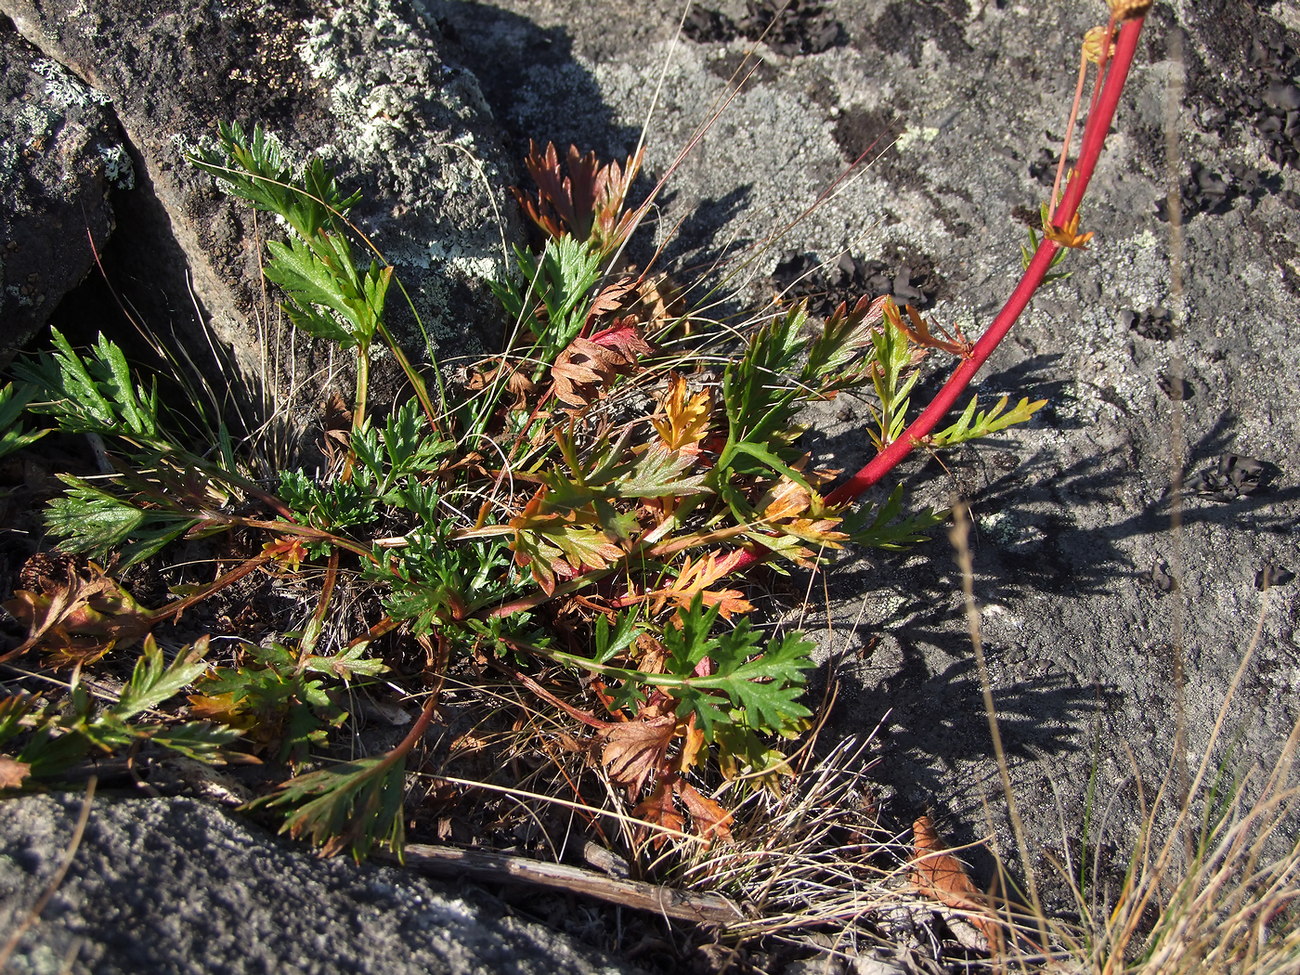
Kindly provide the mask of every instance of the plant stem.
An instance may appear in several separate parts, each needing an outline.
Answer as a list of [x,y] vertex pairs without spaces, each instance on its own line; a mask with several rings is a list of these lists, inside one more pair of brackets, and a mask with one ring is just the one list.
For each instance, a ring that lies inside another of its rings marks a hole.
[[[934,399],[903,433],[853,476],[830,493],[825,500],[830,505],[841,505],[855,499],[877,483],[905,457],[929,434],[948,411],[1014,324],[1042,283],[1060,246],[1053,240],[1044,238],[1015,290],[967,358],[961,363]],[[1136,17],[1122,26],[1096,107],[1088,116],[1076,171],[1053,218],[1058,226],[1065,224],[1076,214],[1094,171],[1121,95],[1144,20]]]

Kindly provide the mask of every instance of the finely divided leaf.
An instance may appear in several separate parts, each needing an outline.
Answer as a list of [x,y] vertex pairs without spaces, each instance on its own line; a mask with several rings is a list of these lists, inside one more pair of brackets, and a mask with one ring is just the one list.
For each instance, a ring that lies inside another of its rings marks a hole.
[[164,660],[161,651],[151,635],[145,638],[141,655],[136,665],[132,678],[122,690],[118,702],[111,710],[117,717],[126,720],[158,705],[181,691],[200,677],[207,669],[207,664],[202,659],[208,648],[208,637],[202,638],[191,647],[183,651],[168,665]]
[[954,424],[930,437],[928,442],[935,447],[949,447],[998,432],[1014,424],[1028,421],[1036,411],[1046,404],[1046,399],[1030,402],[1027,397],[1021,399],[1013,409],[1005,410],[1010,397],[1003,395],[992,409],[976,413],[978,397],[973,397],[963,413]]

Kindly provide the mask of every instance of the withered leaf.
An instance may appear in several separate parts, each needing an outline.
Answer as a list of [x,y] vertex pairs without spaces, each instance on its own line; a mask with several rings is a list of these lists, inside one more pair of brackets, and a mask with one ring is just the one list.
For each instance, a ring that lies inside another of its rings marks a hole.
[[133,642],[147,633],[152,624],[150,614],[95,563],[87,562],[81,569],[71,563],[64,565],[63,579],[43,578],[43,591],[19,590],[2,606],[29,630],[27,641],[0,657],[0,661],[10,659],[39,646],[47,651],[51,666],[73,666],[96,661],[116,644]]
[[968,919],[987,940],[991,950],[997,950],[1002,942],[1002,927],[992,909],[988,898],[970,879],[961,861],[946,851],[929,817],[922,816],[914,821],[914,854],[912,864],[911,881],[921,893],[948,907],[970,914]]
[[0,789],[20,788],[30,773],[31,769],[28,763],[20,762],[7,755],[0,755]]
[[699,756],[704,750],[706,743],[706,739],[703,731],[695,726],[695,719],[693,714],[685,730],[684,739],[676,763],[678,770],[684,773],[694,766]]
[[666,751],[674,735],[677,721],[673,714],[618,723],[605,732],[606,743],[602,751],[602,762],[613,780],[628,788],[629,796],[637,795],[654,774],[662,769],[666,762]]
[[629,276],[624,276],[606,286],[596,295],[588,312],[588,321],[603,316],[610,315],[636,301],[640,295],[636,280]]
[[704,796],[687,783],[678,780],[674,784],[674,789],[690,814],[693,826],[698,834],[706,840],[720,839],[728,841],[731,837],[730,827],[733,817],[729,812],[714,800]]
[[580,408],[588,405],[598,397],[600,389],[608,385],[619,375],[629,372],[651,348],[631,318],[617,320],[614,325],[587,338],[577,336],[558,356],[550,369],[556,397],[567,405]]
[[[677,810],[674,800],[674,791],[670,783],[661,780],[652,793],[634,809],[633,816],[652,826],[656,826],[681,833],[685,824],[684,816]],[[655,829],[651,842],[656,849],[661,848],[670,838],[669,834]],[[650,830],[642,830],[642,836]]]

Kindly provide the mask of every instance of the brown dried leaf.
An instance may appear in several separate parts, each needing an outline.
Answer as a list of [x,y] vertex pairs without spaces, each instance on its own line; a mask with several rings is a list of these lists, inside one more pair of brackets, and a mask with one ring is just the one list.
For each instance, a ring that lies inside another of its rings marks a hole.
[[[669,782],[661,781],[652,793],[634,809],[633,816],[652,826],[657,826],[682,833],[685,821],[681,813],[677,810],[674,800],[674,790]],[[671,837],[666,833],[655,831],[651,841],[657,850],[662,847]],[[642,837],[650,830],[643,830]]]
[[636,280],[629,276],[624,276],[607,285],[596,295],[588,312],[588,323],[596,318],[612,314],[635,302],[640,297]]
[[948,907],[970,914],[968,919],[987,940],[991,950],[997,950],[1002,941],[1002,928],[990,906],[989,899],[970,879],[961,861],[945,850],[929,817],[924,815],[914,821],[914,852],[911,881],[921,893]]
[[651,278],[643,278],[638,285],[640,297],[639,306],[643,313],[643,318],[650,323],[659,324],[678,322],[683,334],[691,335],[691,323],[684,319],[686,309],[680,293],[670,280],[666,274]]
[[26,574],[41,583],[41,591],[19,590],[2,607],[28,628],[29,635],[26,641],[0,658],[6,660],[20,655],[37,646],[43,647],[49,655],[47,663],[56,667],[90,663],[100,658],[117,643],[130,643],[144,636],[152,624],[149,614],[95,563],[86,561],[82,566],[62,562],[63,578],[46,575],[41,567]]
[[30,764],[21,762],[7,755],[0,755],[0,789],[20,788],[25,780],[30,775]]
[[601,388],[611,383],[617,376],[631,371],[643,355],[653,351],[631,318],[617,320],[614,325],[587,338],[577,337],[558,355],[551,369],[556,397],[568,405],[579,408],[586,407],[598,397]]
[[677,721],[673,714],[641,719],[616,724],[605,732],[606,743],[602,751],[602,763],[606,766],[611,779],[628,788],[629,797],[637,796],[651,777],[665,766],[667,749],[675,733]]
[[687,783],[678,780],[674,784],[674,789],[683,802],[691,816],[692,824],[699,835],[710,842],[714,839],[730,840],[731,836],[730,826],[733,818],[731,813],[715,801],[704,796]]

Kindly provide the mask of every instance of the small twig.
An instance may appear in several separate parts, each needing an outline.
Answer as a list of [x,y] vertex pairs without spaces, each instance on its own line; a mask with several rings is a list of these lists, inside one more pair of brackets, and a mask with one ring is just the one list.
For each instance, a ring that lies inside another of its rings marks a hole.
[[271,561],[271,556],[259,555],[249,559],[225,573],[203,588],[163,607],[147,617],[150,626],[178,616],[187,608],[207,598],[217,591],[230,585]]
[[404,850],[406,864],[428,875],[456,878],[468,877],[476,881],[536,886],[569,893],[577,893],[610,903],[675,919],[705,924],[724,924],[746,919],[738,905],[720,895],[693,893],[639,881],[616,878],[570,865],[549,863],[501,853],[408,843]]
[[599,731],[607,731],[616,725],[612,722],[605,722],[569,704],[547,690],[531,677],[498,661],[488,659],[487,664],[494,669],[521,683],[536,695],[566,713],[571,717]]

